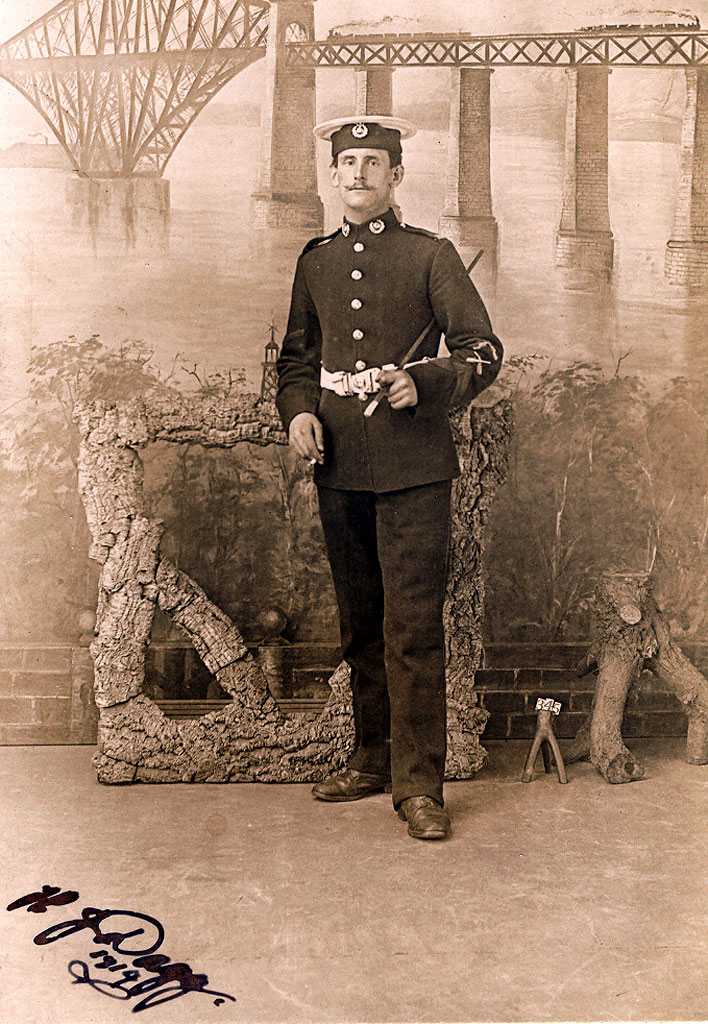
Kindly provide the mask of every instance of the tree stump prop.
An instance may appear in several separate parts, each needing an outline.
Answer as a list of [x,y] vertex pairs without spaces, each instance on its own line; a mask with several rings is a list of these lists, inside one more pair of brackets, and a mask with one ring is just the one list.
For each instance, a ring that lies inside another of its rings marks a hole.
[[708,764],[708,681],[692,664],[672,639],[669,627],[655,601],[651,576],[646,573],[610,572],[602,576],[597,587],[595,619],[595,637],[589,657],[596,662],[599,672],[590,716],[579,731],[566,759],[568,763],[588,757],[608,782],[615,784],[635,781],[644,777],[644,769],[622,740],[621,730],[627,694],[643,669],[647,669],[675,693],[684,706],[688,717],[686,761],[693,764]]
[[[341,663],[330,678],[331,698],[314,723],[284,714],[271,696],[266,679],[235,625],[191,578],[169,562],[160,551],[162,524],[147,517],[143,496],[143,466],[138,452],[149,443],[163,441],[229,448],[244,440],[258,445],[287,443],[273,404],[252,395],[180,395],[172,392],[119,404],[78,405],[75,417],[80,430],[79,485],[93,542],[89,555],[101,563],[96,631],[90,650],[94,661],[95,697],[99,711],[98,750],[93,762],[101,783],[153,782],[312,781],[347,763],[354,737],[348,665]],[[505,477],[512,420],[508,401],[487,409],[466,409],[453,416],[463,470],[455,488],[449,583],[445,606],[448,670],[448,778],[468,778],[482,766],[487,756],[478,739],[489,715],[477,706],[473,675],[482,658],[480,623],[483,597],[481,574],[482,535],[492,496]],[[171,721],[143,692],[145,656],[156,606],[172,618],[191,641],[207,668],[233,700],[224,708],[193,720]]]

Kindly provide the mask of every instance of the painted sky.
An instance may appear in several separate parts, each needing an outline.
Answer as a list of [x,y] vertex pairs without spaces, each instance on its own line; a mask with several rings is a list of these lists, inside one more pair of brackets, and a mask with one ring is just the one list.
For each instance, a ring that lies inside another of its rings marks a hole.
[[[349,23],[380,23],[382,18],[390,18],[383,28],[395,31],[467,31],[484,34],[490,33],[568,30],[594,24],[626,22],[647,23],[680,20],[681,13],[698,15],[703,25],[708,27],[708,0],[691,0],[690,5],[670,0],[643,0],[621,4],[598,0],[470,0],[426,0],[422,3],[411,0],[363,0],[315,0],[316,30],[319,37],[325,37],[332,28]],[[0,149],[19,142],[55,141],[40,116],[9,84],[0,81]],[[614,76],[612,87],[618,104],[627,111],[646,106],[646,93],[650,103],[666,92],[667,86],[653,73],[636,73],[625,84],[619,74]],[[0,40],[6,40],[51,9],[50,0],[0,0]],[[262,94],[263,62],[259,62],[228,85],[219,96],[220,102],[238,102],[245,94],[255,98]],[[420,97],[439,87],[428,70],[420,80],[420,72],[408,71],[396,76],[396,103]],[[536,80],[516,71],[513,76],[495,75],[494,88],[497,96],[506,91],[514,103],[522,100]],[[325,71],[327,92],[346,107],[354,87],[339,75]]]
[[[417,18],[422,30],[448,31],[465,30],[484,33],[514,31],[548,31],[576,28],[589,24],[629,20],[638,22],[671,20],[671,12],[686,12],[698,15],[703,25],[708,25],[708,0],[692,0],[688,4],[667,2],[610,3],[605,0],[490,0],[483,4],[476,0],[427,0],[422,4],[406,0],[355,0],[317,0],[316,11],[318,34],[325,33],[334,25],[354,20],[367,19],[376,20],[385,15],[409,19]],[[0,39],[5,40],[45,13],[51,6],[49,0],[2,0],[0,7]]]

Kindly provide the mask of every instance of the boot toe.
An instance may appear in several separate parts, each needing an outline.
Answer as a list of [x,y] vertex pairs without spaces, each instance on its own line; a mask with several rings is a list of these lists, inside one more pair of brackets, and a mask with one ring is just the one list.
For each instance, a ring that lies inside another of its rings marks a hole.
[[450,832],[450,819],[442,806],[430,796],[414,796],[403,800],[398,810],[399,817],[408,822],[408,834],[415,838],[422,839],[436,840],[446,838]]
[[391,784],[388,776],[361,772],[354,769],[348,769],[340,773],[330,776],[313,786],[312,793],[316,799],[332,802],[342,802],[360,799],[373,793],[382,792]]

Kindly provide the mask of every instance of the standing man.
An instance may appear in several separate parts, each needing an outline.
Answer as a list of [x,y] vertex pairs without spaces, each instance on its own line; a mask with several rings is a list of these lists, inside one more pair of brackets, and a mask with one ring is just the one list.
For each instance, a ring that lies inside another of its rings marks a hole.
[[[390,206],[392,189],[403,180],[401,141],[416,132],[411,123],[392,117],[338,118],[315,127],[316,137],[332,142],[331,181],[345,206],[343,224],[334,234],[308,242],[297,263],[287,330],[278,364],[279,384],[277,404],[295,452],[314,463],[321,518],[337,596],[343,656],[351,668],[356,745],[347,769],[313,786],[314,797],[329,801],[354,800],[392,786],[393,804],[415,838],[440,839],[449,834],[450,822],[442,804],[446,747],[444,637],[442,619],[448,543],[451,482],[459,468],[448,419],[448,407],[468,401],[492,382],[501,366],[502,346],[493,333],[483,304],[451,242],[399,222]],[[432,319],[432,325],[411,361],[400,367],[402,358]],[[367,408],[382,388],[386,396],[368,416]],[[450,355],[437,356],[442,333]]]

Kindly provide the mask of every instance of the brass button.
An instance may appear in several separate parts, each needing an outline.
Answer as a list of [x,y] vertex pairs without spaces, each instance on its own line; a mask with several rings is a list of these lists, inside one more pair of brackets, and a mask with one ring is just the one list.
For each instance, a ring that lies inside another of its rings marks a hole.
[[358,395],[359,400],[362,402],[368,401],[369,395],[361,391]]
[[365,361],[361,360],[357,360],[355,364],[355,368],[357,372],[361,372],[362,371],[366,368],[366,364]]
[[362,309],[362,301],[357,298],[352,299],[350,304],[352,309],[357,310]]
[[360,242],[356,242],[353,246],[354,251],[356,252],[360,252],[364,251],[364,244]]
[[355,329],[352,333],[352,338],[356,341],[361,341],[364,337],[364,332],[359,329]]
[[351,278],[356,281],[361,280],[362,276],[363,276],[362,271],[358,269],[354,269],[351,273]]

